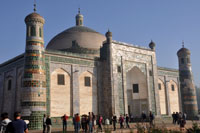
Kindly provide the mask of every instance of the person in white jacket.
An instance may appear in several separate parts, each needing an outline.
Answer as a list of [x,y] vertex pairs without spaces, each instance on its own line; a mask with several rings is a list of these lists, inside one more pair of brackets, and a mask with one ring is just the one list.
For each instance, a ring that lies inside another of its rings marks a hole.
[[6,129],[7,125],[12,121],[8,118],[8,113],[4,112],[6,113],[2,113],[1,116],[2,122],[1,120],[0,128],[1,126],[0,130],[0,133],[4,133]]

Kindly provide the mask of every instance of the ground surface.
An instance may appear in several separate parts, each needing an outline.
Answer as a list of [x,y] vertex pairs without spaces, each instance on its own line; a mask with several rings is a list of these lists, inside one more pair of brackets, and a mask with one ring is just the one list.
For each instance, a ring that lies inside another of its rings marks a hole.
[[[104,124],[103,128],[103,132],[108,131],[108,130],[113,132],[114,133],[129,133],[133,132],[135,133],[137,132],[137,128],[138,124],[140,125],[138,126],[142,126],[147,128],[149,127],[149,123],[135,123],[130,123],[130,129],[126,128],[122,129],[119,128],[119,124],[117,124],[117,130],[115,131],[113,131],[113,127],[112,125],[106,126]],[[180,131],[180,129],[179,125],[175,125],[170,122],[166,123],[160,121],[156,121],[158,122],[155,122],[155,126],[163,129],[166,128],[169,130],[176,130]],[[200,121],[187,121],[185,128],[186,129],[182,132],[186,132],[187,127],[188,128],[191,128],[193,124],[194,123],[198,123],[198,125],[200,125]],[[53,128],[52,131],[52,133],[62,133],[62,129],[60,128]],[[74,131],[74,129],[71,125],[69,128],[68,126],[68,130],[67,133],[73,133]],[[30,131],[30,133],[42,133],[42,130],[38,130],[36,131]],[[99,132],[101,131],[98,131],[97,126],[96,127],[96,128],[95,132]],[[82,129],[79,131],[82,132]]]

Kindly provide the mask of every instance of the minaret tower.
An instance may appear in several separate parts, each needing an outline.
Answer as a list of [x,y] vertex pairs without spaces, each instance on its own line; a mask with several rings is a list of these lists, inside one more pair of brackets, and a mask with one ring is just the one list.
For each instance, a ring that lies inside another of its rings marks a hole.
[[80,12],[80,8],[79,7],[78,14],[76,16],[76,26],[83,26],[83,16]]
[[190,51],[186,48],[184,48],[184,44],[183,42],[183,47],[177,52],[179,63],[179,68],[180,86],[182,102],[182,105],[183,113],[186,113],[187,115],[187,119],[189,119],[191,120],[196,118],[198,113],[197,100],[196,95],[196,91],[193,79],[191,64],[190,57]]
[[25,17],[26,29],[26,45],[25,54],[24,75],[23,84],[22,115],[23,119],[27,119],[30,121],[29,128],[32,129],[41,129],[42,127],[42,120],[43,114],[46,114],[46,86],[45,65],[44,49],[43,30],[43,25],[45,21],[43,17],[36,13],[36,4],[34,4],[34,12]]

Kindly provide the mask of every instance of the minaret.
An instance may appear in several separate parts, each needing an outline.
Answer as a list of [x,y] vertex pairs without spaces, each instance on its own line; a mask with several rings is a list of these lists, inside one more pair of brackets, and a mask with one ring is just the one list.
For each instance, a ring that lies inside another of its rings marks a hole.
[[186,48],[184,48],[184,43],[183,46],[177,53],[179,62],[179,70],[180,86],[182,102],[182,105],[183,113],[186,113],[187,115],[187,119],[189,119],[191,120],[196,118],[198,113],[197,100],[196,96],[196,92],[194,83],[193,78],[191,65],[190,56],[190,51]]
[[111,32],[108,30],[105,35],[106,37],[106,41],[103,42],[103,45],[100,50],[100,58],[102,62],[101,69],[101,76],[103,80],[102,81],[102,89],[101,98],[104,101],[102,105],[103,110],[100,110],[100,113],[106,118],[110,118],[114,113],[115,115],[115,108],[113,94],[113,79],[112,58],[112,32]]
[[83,26],[83,16],[84,15],[80,14],[80,9],[79,7],[78,14],[76,16],[76,26]]
[[34,3],[34,12],[25,17],[26,29],[26,45],[25,54],[24,75],[23,84],[22,115],[23,119],[30,120],[29,129],[41,129],[42,127],[42,120],[43,114],[46,114],[46,86],[45,65],[44,48],[43,29],[43,25],[45,21],[43,17],[36,13],[36,6]]

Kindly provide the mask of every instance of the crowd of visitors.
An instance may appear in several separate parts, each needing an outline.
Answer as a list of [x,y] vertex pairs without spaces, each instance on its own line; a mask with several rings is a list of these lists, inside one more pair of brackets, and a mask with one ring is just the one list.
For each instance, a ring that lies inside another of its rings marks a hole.
[[1,118],[0,133],[28,133],[27,123],[23,120],[22,121],[20,112],[15,112],[14,115],[14,119],[12,122],[8,117],[8,113],[3,113],[1,114]]
[[186,113],[176,112],[177,113],[173,112],[172,116],[173,122],[173,124],[177,124],[180,125],[180,129],[182,130],[185,126],[186,122]]
[[[104,125],[108,125],[112,124],[115,132],[116,128],[116,124],[119,123],[121,129],[125,128],[130,128],[129,124],[132,120],[132,116],[127,115],[129,114],[124,115],[120,115],[119,119],[118,120],[116,115],[113,115],[111,119],[106,118],[106,119],[101,115],[96,115],[95,116],[93,112],[89,112],[88,115],[85,114],[81,116],[80,117],[78,113],[74,115],[73,120],[74,129],[75,133],[78,133],[82,128],[82,131],[92,133],[97,130],[102,132],[103,128],[102,126]],[[19,112],[15,112],[14,115],[14,119],[15,120],[11,121],[8,116],[8,113],[2,113],[1,116],[0,133],[28,133],[27,122],[21,119],[21,115]],[[173,124],[179,124],[181,129],[185,127],[186,121],[186,115],[185,113],[177,112],[173,112],[172,116],[173,120]],[[48,132],[46,133],[51,133],[51,128],[52,124],[51,119],[49,115],[44,114],[43,119],[43,133]],[[152,127],[154,123],[154,115],[150,110],[148,117],[147,116],[144,111],[143,113],[142,111],[141,118],[141,122],[145,122],[149,121],[150,128],[151,127]],[[63,133],[66,133],[67,129],[67,122],[69,118],[65,113],[61,118],[63,126]],[[96,124],[97,125],[97,129],[95,129]]]

